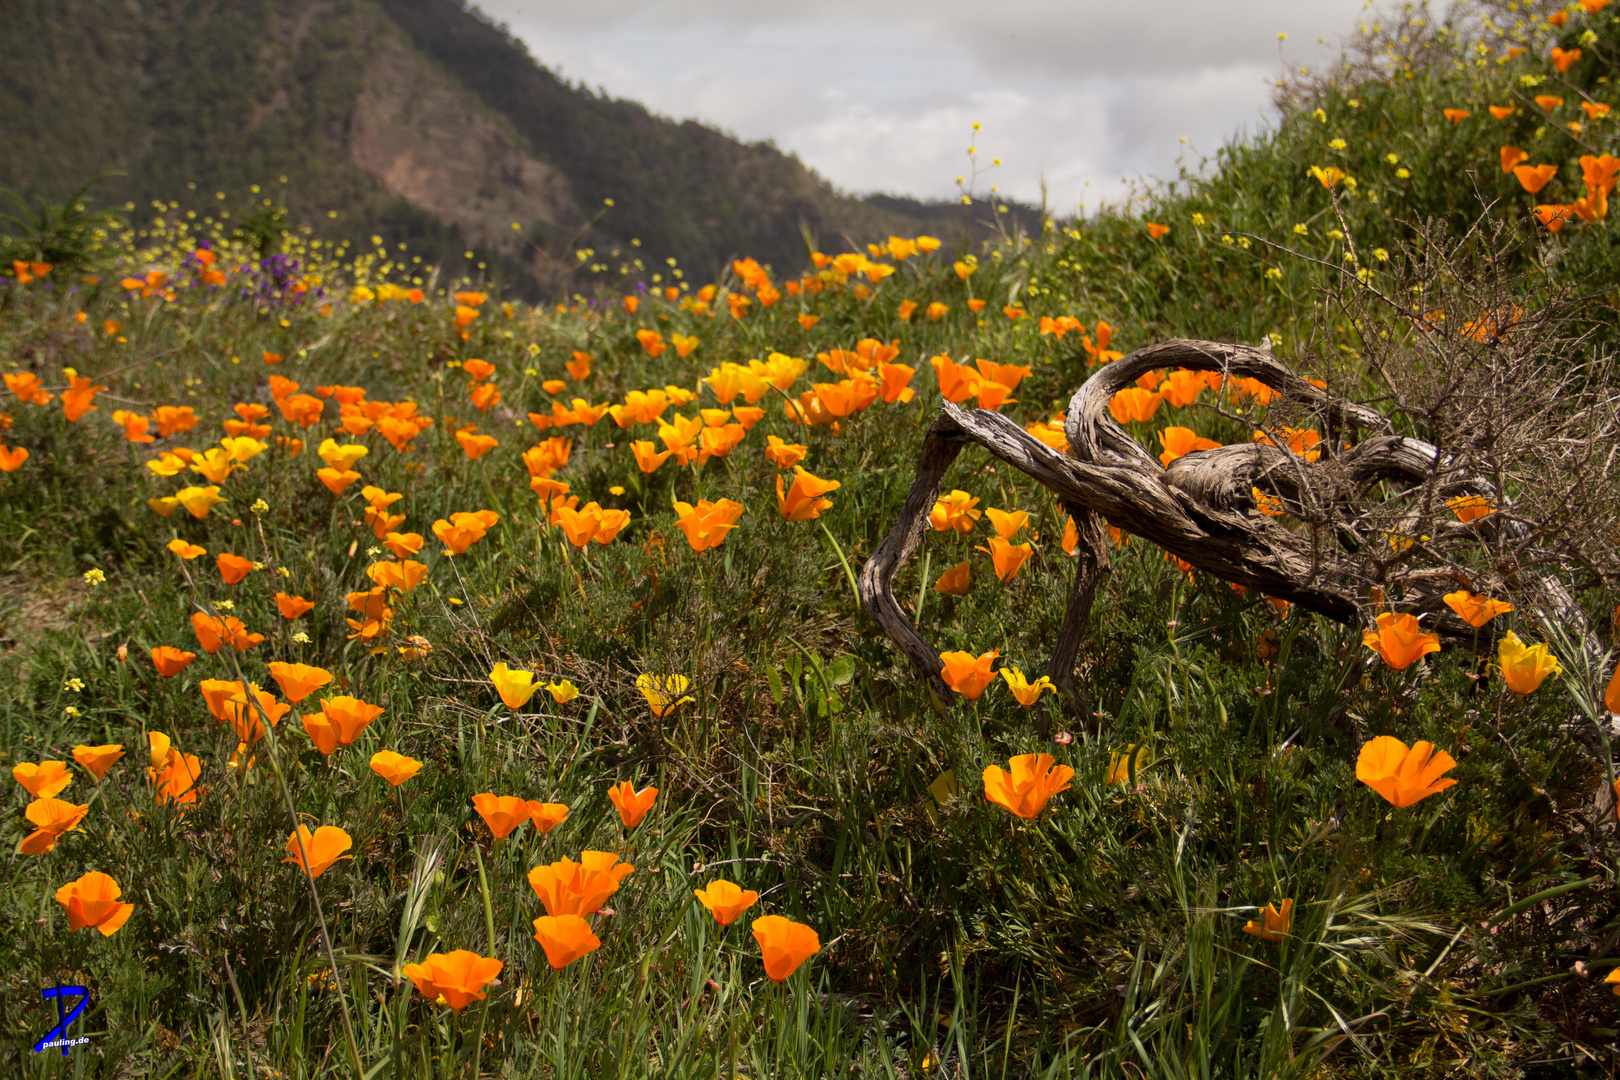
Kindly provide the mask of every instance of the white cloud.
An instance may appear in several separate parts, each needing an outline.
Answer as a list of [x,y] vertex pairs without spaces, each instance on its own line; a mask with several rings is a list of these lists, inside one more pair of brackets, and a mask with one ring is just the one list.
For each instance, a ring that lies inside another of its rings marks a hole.
[[1053,208],[1063,211],[1121,197],[1137,176],[1174,174],[1179,158],[1198,166],[1181,137],[1206,155],[1243,129],[1262,124],[1278,62],[1278,29],[1290,30],[1288,57],[1295,63],[1320,64],[1332,53],[1314,41],[1350,30],[1362,0],[1254,0],[1220,3],[1165,0],[1155,5],[1037,0],[939,0],[926,6],[894,0],[829,0],[779,9],[739,0],[481,0],[485,11],[508,24],[540,61],[570,77],[675,118],[696,118],[748,139],[771,139],[844,189],[947,198],[957,194],[953,180],[967,171],[966,146],[976,140],[982,166],[998,155],[1005,163],[982,180],[1021,200],[1039,202],[1043,176]]

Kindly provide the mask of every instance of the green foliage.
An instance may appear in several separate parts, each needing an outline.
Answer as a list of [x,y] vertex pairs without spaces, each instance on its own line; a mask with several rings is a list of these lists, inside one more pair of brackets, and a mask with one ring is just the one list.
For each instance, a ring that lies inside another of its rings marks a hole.
[[[111,256],[168,273],[174,299],[116,287],[5,286],[0,354],[60,394],[64,361],[109,388],[85,417],[15,401],[5,441],[31,456],[0,481],[0,749],[10,761],[68,760],[74,744],[122,743],[130,753],[98,784],[80,770],[64,795],[91,812],[49,855],[11,858],[0,894],[4,1066],[15,1074],[348,1076],[356,1070],[378,1076],[851,1076],[1224,1077],[1601,1075],[1612,1066],[1615,823],[1603,673],[1564,629],[1529,607],[1504,616],[1525,640],[1549,641],[1570,674],[1520,699],[1466,651],[1391,672],[1346,628],[1182,570],[1137,538],[1115,546],[1078,674],[1095,716],[1048,703],[1056,740],[1000,686],[939,709],[852,599],[848,574],[882,539],[911,488],[913,458],[940,401],[929,357],[1015,359],[1034,368],[1007,411],[1024,423],[1049,419],[1091,368],[1074,338],[1109,320],[1125,350],[1169,333],[1260,340],[1370,400],[1379,384],[1339,348],[1408,326],[1403,314],[1357,315],[1358,287],[1387,289],[1370,251],[1428,244],[1403,225],[1433,200],[1462,229],[1477,213],[1414,170],[1412,191],[1374,180],[1377,124],[1402,133],[1400,157],[1455,169],[1491,140],[1428,112],[1490,98],[1474,69],[1431,66],[1395,82],[1372,121],[1373,82],[1355,84],[1326,124],[1304,111],[1148,204],[1163,241],[1117,212],[1006,237],[961,277],[947,251],[900,261],[882,282],[810,274],[799,292],[728,318],[729,274],[709,305],[645,294],[633,315],[608,291],[566,311],[486,300],[460,338],[450,296],[385,300],[382,287],[410,282],[384,251],[351,260],[295,232],[279,239],[312,283],[297,301],[205,285],[184,258],[207,238],[230,275],[250,276],[257,252],[220,219],[120,235]],[[916,399],[874,406],[831,428],[791,425],[774,390],[756,427],[729,456],[641,473],[615,421],[535,434],[527,414],[674,385],[718,405],[699,380],[720,362],[851,349],[863,338],[896,342]],[[930,532],[897,589],[928,639],[1037,673],[1051,649],[1070,584],[1061,510],[1026,478],[967,454],[948,480],[994,507],[1029,510],[1034,556],[1010,582],[995,581],[972,536]],[[352,746],[322,756],[293,712],[244,769],[228,767],[239,737],[207,716],[201,678],[268,680],[270,658],[319,664],[384,713]],[[314,476],[325,435],[366,443],[363,482],[401,493],[407,528],[426,535],[424,584],[394,597],[387,634],[370,642],[348,623],[378,548],[357,485],[335,497]],[[638,867],[595,922],[601,950],[554,973],[532,939],[528,868],[588,849],[613,851]],[[228,501],[201,519],[157,516],[146,502],[198,477],[160,478],[142,462],[175,445],[206,446],[239,402],[269,409],[267,449],[223,483]],[[267,374],[315,387],[362,385],[370,402],[414,400],[434,421],[407,451],[335,427],[336,401],[308,431],[279,414]],[[572,548],[529,490],[521,448],[553,433],[571,439],[570,494],[632,515],[613,544]],[[1457,786],[1403,810],[1354,779],[1359,747],[1385,733],[1455,754]],[[458,1014],[422,999],[402,966],[456,947],[502,959],[501,985]],[[1038,819],[1019,820],[981,797],[983,768],[1046,751],[1077,774]],[[137,912],[114,937],[69,931],[53,890],[93,868],[115,876]],[[842,483],[818,523],[781,520],[766,435],[808,445],[807,469]],[[48,1026],[38,987],[71,979],[94,987],[89,1048],[68,1059],[20,1050]],[[268,640],[159,678],[149,648],[192,644],[189,616],[223,606]],[[764,911],[813,925],[823,950],[780,987],[765,980],[747,922]],[[196,804],[158,806],[146,779],[146,731],[163,731],[205,763]],[[1209,399],[1128,429],[1146,444],[1169,421],[1229,444],[1247,442],[1264,411]],[[1525,241],[1528,308],[1545,278],[1608,251],[1604,224]],[[469,800],[482,791],[567,803],[565,823],[494,840]],[[349,831],[353,856],[309,883],[281,859],[296,816]],[[691,551],[670,504],[735,498],[747,512],[719,548]],[[506,709],[488,681],[494,662],[573,682],[582,696]],[[192,404],[199,428],[138,447],[109,416]],[[691,892],[722,875],[760,893],[760,905],[721,930]],[[430,522],[487,507],[500,523],[462,556],[441,555]],[[1343,130],[1358,194],[1338,203],[1307,170]],[[623,778],[659,787],[657,809],[634,831],[620,825],[605,789]],[[638,673],[685,675],[691,701],[657,717],[633,686]],[[393,790],[366,767],[382,747],[425,761],[421,775]],[[479,413],[462,364],[475,356],[496,364],[501,403]],[[1294,901],[1291,933],[1272,943],[1244,928],[1284,898]],[[636,331],[697,336],[692,357],[649,356]],[[227,550],[265,565],[225,587],[210,559]],[[1607,639],[1613,596],[1578,581],[1581,602]],[[967,559],[974,583],[965,597],[933,592],[940,571]],[[454,433],[471,422],[501,445],[469,461]],[[1115,752],[1150,748],[1124,785],[1105,779]],[[7,843],[25,836],[21,786],[10,790]],[[182,563],[163,546],[174,536],[208,548],[208,558]],[[278,614],[279,591],[315,601],[301,620]],[[594,356],[588,380],[564,375],[575,349]],[[1088,325],[1060,336],[1037,321],[1063,314]],[[1341,271],[1352,241],[1373,281]],[[1606,300],[1592,298],[1578,315],[1602,328]]]
[[13,261],[44,262],[68,272],[81,271],[100,265],[104,260],[110,235],[121,227],[120,219],[111,212],[89,210],[87,201],[93,182],[75,191],[60,205],[38,200],[31,202],[12,191],[0,192],[16,209],[16,213],[0,214],[0,221],[18,229],[17,235],[0,234],[0,266],[10,267]]

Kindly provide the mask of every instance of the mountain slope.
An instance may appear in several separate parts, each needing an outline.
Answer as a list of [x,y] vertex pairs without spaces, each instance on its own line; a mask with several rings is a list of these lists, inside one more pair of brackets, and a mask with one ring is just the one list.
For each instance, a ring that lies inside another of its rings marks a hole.
[[[791,269],[805,261],[804,229],[828,245],[919,228],[924,216],[904,212],[907,203],[845,197],[795,159],[764,143],[745,144],[699,124],[658,118],[634,102],[603,98],[559,80],[504,31],[454,0],[142,0],[0,0],[0,141],[0,185],[32,197],[60,199],[92,175],[115,171],[96,191],[98,202],[133,203],[139,215],[156,199],[205,214],[218,208],[214,192],[242,195],[252,184],[271,185],[295,224],[318,224],[321,233],[360,240],[377,232],[460,274],[468,246],[503,276],[526,278],[531,293],[577,286],[573,246],[618,247],[640,239],[639,254],[649,265],[670,256],[703,275],[744,253]],[[536,245],[526,247],[510,229],[515,222]]]
[[818,234],[849,231],[863,235],[914,226],[907,216],[840,195],[797,160],[764,143],[744,144],[693,121],[678,123],[652,115],[638,103],[598,96],[566,83],[534,60],[520,42],[454,0],[379,0],[417,46],[514,125],[536,152],[568,178],[583,207],[596,208],[607,198],[615,201],[601,228],[620,240],[636,236],[654,251],[682,252],[682,260],[710,268],[739,253],[780,264],[796,264],[806,257],[799,224]]

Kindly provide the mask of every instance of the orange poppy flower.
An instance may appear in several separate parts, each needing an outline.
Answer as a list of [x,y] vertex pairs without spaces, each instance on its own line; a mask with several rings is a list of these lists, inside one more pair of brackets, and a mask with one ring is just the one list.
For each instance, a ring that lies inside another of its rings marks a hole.
[[935,590],[945,595],[958,596],[967,595],[970,590],[970,565],[968,561],[963,561],[944,572],[936,581],[934,586]]
[[196,611],[191,618],[194,631],[204,651],[211,655],[216,653],[228,642],[236,652],[246,651],[264,640],[264,634],[248,634],[242,621],[230,615],[222,619]]
[[93,928],[108,938],[124,925],[134,910],[134,904],[120,902],[121,888],[114,879],[104,873],[92,871],[57,889],[54,898],[65,909],[71,931]]
[[1156,241],[1166,235],[1170,230],[1169,226],[1157,223],[1150,222],[1146,222],[1145,227],[1151,239]]
[[549,833],[566,819],[570,810],[565,804],[530,801],[531,821],[542,835]]
[[791,486],[784,495],[783,477],[779,474],[776,479],[779,513],[787,521],[799,522],[818,518],[823,510],[830,509],[833,505],[832,501],[822,496],[841,487],[841,482],[834,480],[824,480],[816,477],[802,467],[795,467],[795,476]]
[[1378,653],[1393,670],[1402,670],[1428,653],[1440,651],[1439,635],[1422,631],[1417,618],[1410,614],[1395,614],[1386,612],[1377,615],[1377,629],[1364,631],[1363,637],[1364,645]]
[[1462,523],[1468,524],[1494,512],[1494,507],[1488,498],[1478,495],[1464,495],[1447,499],[1447,505]]
[[392,531],[386,533],[383,539],[384,545],[395,557],[404,560],[408,559],[421,551],[425,541],[421,535],[416,533],[401,533]]
[[955,363],[946,353],[929,358],[934,369],[941,394],[946,400],[958,404],[977,393],[980,376],[973,368]]
[[1152,761],[1151,749],[1146,745],[1133,744],[1111,752],[1104,783],[1111,785],[1125,785],[1133,779],[1140,776]]
[[[1077,554],[1079,542],[1078,531],[1073,518],[1069,516],[1066,520],[1064,533],[1060,541],[1060,546],[1066,555],[1073,557]],[[1111,535],[1117,531],[1110,527]],[[1116,535],[1114,541],[1119,542]]]
[[225,721],[231,718],[230,702],[236,700],[245,702],[246,689],[242,682],[210,679],[203,679],[199,685],[199,690],[205,700],[211,714],[216,720]]
[[1516,107],[1512,106],[1497,106],[1493,105],[1489,107],[1489,111],[1494,118],[1498,120],[1504,120],[1511,116],[1518,111]]
[[[1562,29],[1566,24],[1569,18],[1569,12],[1566,10],[1559,10],[1547,16],[1547,22],[1557,28]],[[1517,52],[1523,53],[1522,49]]]
[[474,512],[460,512],[452,514],[449,520],[439,519],[433,523],[432,531],[445,545],[447,555],[462,555],[474,543],[483,538],[498,521],[498,516],[494,511],[482,510]]
[[930,526],[940,532],[953,530],[965,536],[972,531],[976,522],[982,515],[976,508],[980,500],[964,491],[956,489],[946,496],[939,497],[930,512],[929,519]]
[[413,982],[423,997],[458,1012],[473,1000],[485,1000],[483,988],[498,976],[504,965],[497,959],[483,957],[474,952],[458,949],[446,954],[432,953],[421,963],[405,964],[400,972]]
[[999,535],[988,539],[987,546],[980,546],[975,549],[990,554],[997,579],[1005,583],[1013,579],[1018,573],[1022,566],[1033,554],[1032,544],[1027,543],[1014,545]]
[[24,447],[7,447],[0,444],[0,472],[11,473],[20,468],[30,458],[30,451]]
[[340,745],[351,745],[371,722],[384,711],[383,707],[370,704],[351,696],[342,695],[329,699],[322,699],[322,711],[301,716],[305,729],[322,753],[329,756]]
[[504,839],[519,826],[531,819],[530,803],[518,796],[497,796],[492,793],[485,792],[473,796],[471,801],[496,839]]
[[353,858],[343,853],[352,848],[352,840],[345,830],[332,826],[320,826],[312,834],[307,826],[299,825],[295,833],[290,833],[284,848],[290,857],[282,860],[283,863],[292,863],[306,869],[310,878],[319,877],[339,860]]
[[786,443],[779,436],[772,435],[767,437],[767,447],[764,455],[778,468],[784,470],[792,468],[805,458],[808,452],[808,445]]
[[1459,123],[1471,115],[1471,111],[1459,108],[1444,108],[1442,111],[1445,118],[1452,123]]
[[1274,903],[1259,912],[1260,918],[1248,921],[1242,928],[1243,932],[1260,937],[1270,942],[1279,942],[1291,932],[1292,898],[1286,898],[1281,901],[1280,907]]
[[[1605,689],[1604,702],[1605,708],[1611,713],[1620,713],[1620,666],[1617,667]],[[1620,806],[1617,806],[1617,816],[1620,816]],[[1620,799],[1620,790],[1617,790],[1617,799]]]
[[1527,647],[1511,629],[1499,641],[1497,668],[1510,690],[1521,697],[1536,691],[1548,676],[1563,673],[1562,668],[1545,643]]
[[[1275,433],[1282,435],[1290,452],[1312,462],[1318,460],[1320,455],[1321,434],[1315,430],[1308,428],[1297,428],[1281,425],[1275,429]],[[1255,431],[1251,440],[1257,444],[1276,445],[1271,432]]]
[[1588,101],[1584,101],[1580,104],[1583,110],[1589,118],[1595,120],[1608,115],[1611,108],[1608,104]]
[[1002,667],[999,672],[1008,686],[1016,701],[1025,708],[1033,707],[1039,700],[1042,693],[1048,691],[1056,692],[1056,687],[1047,676],[1042,676],[1031,684],[1021,670],[1015,667]]
[[1602,187],[1594,188],[1589,187],[1586,194],[1571,204],[1570,208],[1577,217],[1589,224],[1593,224],[1606,218],[1607,214],[1607,191]]
[[1110,400],[1108,409],[1118,423],[1136,422],[1146,422],[1154,416],[1163,400],[1161,394],[1133,386],[1119,390]]
[[1556,176],[1558,169],[1557,165],[1547,164],[1533,166],[1521,163],[1513,168],[1513,172],[1525,191],[1532,194],[1538,193]]
[[1564,103],[1564,99],[1559,96],[1548,94],[1538,95],[1534,98],[1537,105],[1549,112],[1559,107]]
[[558,506],[553,515],[553,523],[561,528],[569,542],[576,547],[583,548],[593,540],[605,545],[611,543],[630,521],[629,510],[604,509],[593,500],[581,508]]
[[382,750],[374,753],[369,762],[370,768],[392,786],[397,787],[415,776],[424,767],[422,762],[390,750]]
[[810,957],[820,951],[820,940],[815,930],[808,926],[777,915],[768,915],[755,919],[751,926],[752,933],[760,946],[766,974],[772,981],[780,983],[789,977]]
[[455,437],[469,460],[476,460],[500,444],[493,436],[473,434],[471,429],[464,429],[456,432]]
[[1504,174],[1512,173],[1515,167],[1529,160],[1529,154],[1520,148],[1510,145],[1503,145],[1500,149],[1500,159],[1501,169]]
[[316,690],[332,681],[333,675],[323,668],[297,663],[275,661],[268,665],[271,674],[288,700],[296,705]]
[[1583,54],[1580,48],[1565,50],[1556,46],[1551,49],[1551,59],[1554,66],[1559,73],[1566,73],[1568,69],[1580,60]]
[[177,538],[167,543],[166,548],[183,560],[189,561],[206,554],[206,549],[199,545],[192,544]]
[[147,433],[151,422],[147,417],[125,410],[116,410],[112,415],[112,421],[123,428],[127,441],[137,443],[150,443],[155,441],[155,437]]
[[1025,511],[1008,512],[992,508],[985,512],[997,535],[1006,540],[1011,541],[1018,531],[1027,526],[1029,522],[1029,514]]
[[[153,752],[154,766],[147,769],[148,780],[154,785],[154,796],[158,805],[195,803],[200,797],[194,786],[200,775],[202,765],[199,758],[192,754],[185,754],[167,747],[167,738],[163,737],[165,756],[158,764],[158,741],[153,739]],[[162,733],[149,733],[149,738],[154,736]]]
[[1542,204],[1534,207],[1534,214],[1538,221],[1551,232],[1556,234],[1568,222],[1575,219],[1577,215],[1573,206],[1558,204]]
[[948,686],[971,701],[976,701],[996,675],[990,667],[999,654],[999,649],[994,649],[977,657],[963,651],[954,651],[941,654],[942,667],[941,676]]
[[75,422],[89,411],[94,411],[97,407],[93,402],[95,395],[109,388],[101,385],[92,385],[92,379],[79,376],[66,368],[71,388],[61,394],[64,415],[69,422]]
[[677,517],[677,524],[695,552],[702,552],[718,546],[732,529],[736,528],[736,522],[745,509],[742,504],[729,499],[722,499],[716,502],[701,499],[695,506],[678,501],[673,504]]
[[319,399],[310,395],[301,393],[291,395],[276,402],[285,420],[296,423],[307,430],[320,420],[325,404]]
[[499,695],[508,708],[517,709],[525,705],[539,688],[535,681],[534,673],[530,671],[509,669],[505,662],[498,662],[488,674]]
[[243,464],[269,449],[267,443],[246,435],[223,437],[219,443],[227,456],[235,463]]
[[617,856],[607,852],[584,851],[578,863],[566,857],[554,863],[534,867],[526,877],[550,916],[589,915],[599,910],[635,867],[627,863],[619,863]]
[[638,792],[631,781],[623,781],[618,784],[611,786],[608,792],[609,798],[617,808],[624,826],[631,829],[637,827],[653,806],[658,794],[658,789],[650,786]]
[[1589,190],[1600,190],[1611,193],[1616,187],[1617,178],[1620,174],[1620,158],[1607,154],[1601,155],[1583,155],[1578,159],[1582,169],[1583,182]]
[[596,950],[600,945],[600,941],[593,933],[588,922],[579,915],[564,915],[556,916],[542,916],[533,920],[535,939],[541,944],[550,967],[560,971],[576,960]]
[[1445,594],[1443,601],[1465,621],[1475,628],[1482,627],[1499,615],[1513,610],[1514,606],[1510,603],[1475,594],[1467,589]]
[[1173,461],[1190,453],[1206,450],[1220,448],[1221,444],[1213,440],[1202,438],[1189,428],[1171,426],[1159,431],[1158,435],[1163,451],[1158,457],[1166,467]]
[[372,563],[366,570],[367,577],[376,585],[383,588],[407,592],[412,591],[426,579],[428,570],[427,565],[411,560]]
[[1022,754],[1009,759],[1010,772],[993,765],[985,768],[983,775],[986,798],[1025,819],[1035,819],[1054,795],[1068,789],[1075,771],[1067,766],[1054,766],[1055,760],[1050,754]]
[[1403,742],[1393,736],[1378,736],[1365,743],[1358,757],[1355,777],[1398,808],[1408,807],[1457,783],[1455,779],[1442,779],[1443,774],[1456,766],[1455,760],[1445,751],[1437,751],[1431,743],[1419,741],[1409,749]]
[[291,596],[283,592],[279,592],[274,596],[280,614],[287,619],[296,619],[313,609],[314,603],[298,596]]
[[318,446],[317,455],[334,470],[341,472],[352,469],[355,464],[369,453],[368,448],[361,444],[338,444],[335,439],[328,437]]
[[728,927],[745,911],[758,901],[758,892],[743,889],[736,884],[725,879],[717,879],[701,890],[694,890],[695,897],[711,914],[720,926]]
[[[245,688],[242,683],[218,680],[204,680],[199,687],[214,717],[231,726],[242,743],[251,745],[263,737],[263,719],[267,718],[272,727],[292,709],[290,705],[276,701],[273,696],[253,684]],[[251,703],[248,694],[250,690],[253,696]]]
[[61,835],[78,827],[88,812],[88,804],[78,805],[52,797],[35,799],[25,808],[25,817],[37,829],[23,840],[17,849],[19,853],[30,855],[44,854],[54,849],[55,843]]
[[27,762],[16,764],[13,769],[13,776],[34,798],[53,798],[71,784],[72,777],[63,761],[48,760],[36,764]]
[[326,466],[317,471],[317,478],[335,495],[342,495],[347,488],[360,479],[360,474],[355,471],[338,471]]
[[125,750],[121,744],[110,744],[95,746],[80,744],[73,749],[73,756],[80,765],[93,774],[98,782],[102,780],[109,768],[125,755]]
[[1177,369],[1169,373],[1157,387],[1162,399],[1173,407],[1182,408],[1192,405],[1209,385],[1205,373],[1182,369]]
[[32,372],[7,373],[2,377],[8,389],[20,399],[41,406],[48,404],[55,396],[46,391],[39,377]]
[[215,484],[223,483],[236,468],[237,464],[230,454],[220,447],[212,447],[200,454],[195,454],[191,457],[188,467],[190,471],[195,472]]
[[909,385],[916,371],[913,367],[903,364],[882,362],[878,366],[880,385],[880,396],[885,403],[908,403],[915,395],[915,390]]
[[649,474],[655,471],[673,454],[673,450],[658,451],[652,441],[638,440],[631,443],[631,450],[639,469],[644,473]]
[[196,658],[196,654],[168,646],[159,646],[151,649],[150,654],[154,667],[163,678],[171,678],[178,674]]
[[222,553],[216,557],[216,563],[222,578],[229,585],[237,584],[250,572],[254,569],[254,561],[228,553]]
[[1318,166],[1313,166],[1307,171],[1327,189],[1331,190],[1348,175],[1341,168],[1330,166],[1325,168]]

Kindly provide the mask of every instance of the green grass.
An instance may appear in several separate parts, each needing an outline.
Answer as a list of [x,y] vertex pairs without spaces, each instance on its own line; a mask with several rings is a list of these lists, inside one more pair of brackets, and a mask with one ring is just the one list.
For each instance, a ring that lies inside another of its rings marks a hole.
[[[103,282],[0,288],[0,355],[56,388],[67,365],[111,387],[84,419],[17,402],[7,440],[33,455],[0,481],[0,749],[9,761],[67,760],[75,743],[121,742],[130,752],[98,786],[80,769],[63,797],[91,806],[86,822],[43,857],[11,856],[0,897],[4,1069],[26,1076],[352,1076],[461,1076],[763,1076],[1216,1077],[1606,1075],[1612,1068],[1615,815],[1597,672],[1529,607],[1510,616],[1522,638],[1551,641],[1572,673],[1519,700],[1460,653],[1392,673],[1362,645],[1359,633],[1182,572],[1140,539],[1115,549],[1078,676],[1100,716],[1055,715],[1066,741],[1037,741],[1037,721],[1000,687],[937,712],[897,652],[856,607],[848,576],[894,522],[939,398],[927,357],[1016,359],[1035,368],[1008,411],[1022,422],[1050,418],[1089,371],[1082,352],[997,308],[1113,322],[1126,350],[1171,334],[1259,341],[1362,398],[1373,388],[1337,347],[1373,329],[1401,337],[1401,318],[1351,327],[1337,270],[1265,247],[1326,210],[1328,192],[1304,172],[1332,132],[1354,133],[1352,174],[1372,176],[1386,124],[1435,177],[1491,140],[1427,114],[1515,68],[1452,69],[1436,61],[1419,79],[1332,89],[1265,138],[1224,152],[1218,172],[1154,195],[1146,217],[1173,225],[1162,242],[1119,213],[1005,239],[964,283],[941,253],[905,263],[866,300],[841,287],[729,320],[648,298],[639,310],[484,305],[465,343],[450,328],[452,302],[263,305],[183,287],[173,303],[127,296],[116,280],[190,250],[196,233],[114,236],[95,266]],[[769,414],[728,458],[641,475],[612,419],[577,429],[565,478],[576,494],[632,513],[617,542],[578,551],[545,523],[518,455],[540,436],[527,421],[575,348],[597,357],[580,395],[601,403],[779,350],[803,358],[868,337],[898,340],[918,397],[801,434],[769,396]],[[400,599],[383,649],[349,638],[345,594],[370,587],[359,485],[336,499],[313,476],[336,406],[308,433],[275,417],[271,448],[223,484],[228,501],[201,520],[157,517],[145,500],[178,488],[141,465],[158,447],[207,444],[237,401],[269,403],[270,372],[304,385],[360,384],[372,400],[412,400],[436,420],[407,454],[368,434],[363,480],[403,494],[408,528],[426,535],[427,583]],[[997,583],[971,537],[931,533],[896,587],[939,649],[990,650],[1032,674],[1045,663],[1069,584],[1059,508],[1025,478],[968,453],[949,480],[992,506],[1030,510],[1036,554],[1011,583]],[[237,737],[208,716],[197,681],[242,676],[266,686],[271,658],[317,663],[385,713],[352,745],[324,758],[292,714],[241,777],[225,769]],[[637,867],[595,922],[601,950],[554,973],[533,938],[529,867],[588,849],[613,851]],[[1380,733],[1432,741],[1457,756],[1457,787],[1402,811],[1353,777],[1359,746]],[[404,964],[459,947],[503,960],[499,987],[458,1014],[426,1001],[398,973]],[[982,798],[984,766],[1047,751],[1078,774],[1037,821],[1019,821]],[[145,656],[152,645],[192,646],[189,615],[224,600],[265,643],[159,679]],[[821,522],[785,523],[776,512],[767,434],[810,445],[806,468],[842,483]],[[1469,221],[1477,209],[1438,180],[1346,211],[1361,248],[1401,249],[1403,221],[1436,204]],[[116,877],[136,912],[115,936],[69,931],[53,890],[92,868]],[[144,731],[163,731],[204,762],[201,798],[190,807],[156,806],[144,773]],[[766,980],[747,922],[780,913],[815,927],[823,949],[780,987]],[[294,819],[347,829],[354,855],[315,880],[331,956],[306,878],[280,859]],[[63,981],[91,986],[87,1046],[66,1057],[27,1051],[52,1021],[38,989]],[[483,790],[569,804],[563,826],[494,840],[469,800]],[[1604,226],[1525,241],[1522,260],[1551,278],[1606,264]],[[669,504],[702,498],[743,502],[741,525],[714,551],[690,551]],[[486,676],[497,660],[577,684],[578,700],[505,709]],[[203,423],[150,449],[126,443],[112,410],[193,404]],[[434,519],[485,507],[501,515],[490,535],[453,560],[431,538]],[[1227,443],[1247,441],[1252,421],[1195,406],[1132,429],[1146,443],[1167,420]],[[723,931],[691,895],[719,875],[760,892],[759,906]],[[295,234],[284,239],[338,297],[383,273],[380,259],[340,268]],[[685,674],[693,700],[659,719],[633,687],[640,672]],[[654,813],[626,831],[605,794],[621,778],[660,788]],[[494,362],[504,400],[486,416],[467,404],[460,359]],[[1293,933],[1277,944],[1242,932],[1257,907],[1293,898]],[[421,775],[391,790],[365,764],[382,747],[425,761]],[[693,357],[647,357],[635,329],[698,335]],[[1128,744],[1151,747],[1151,764],[1125,786],[1104,782],[1111,755]],[[222,585],[210,560],[227,550],[266,564],[235,588]],[[969,596],[934,594],[931,579],[963,558],[974,564]],[[451,434],[472,421],[501,446],[469,462]],[[296,624],[281,619],[271,597],[283,588],[317,605]],[[900,299],[950,304],[942,321],[895,317]],[[7,842],[22,840],[27,792],[12,787]],[[1599,295],[1579,310],[1603,343],[1611,320]],[[176,534],[210,553],[185,565],[163,548]],[[397,652],[415,634],[433,646],[419,661]],[[1591,613],[1616,600],[1595,587],[1580,594]],[[295,458],[274,437],[306,439]]]

